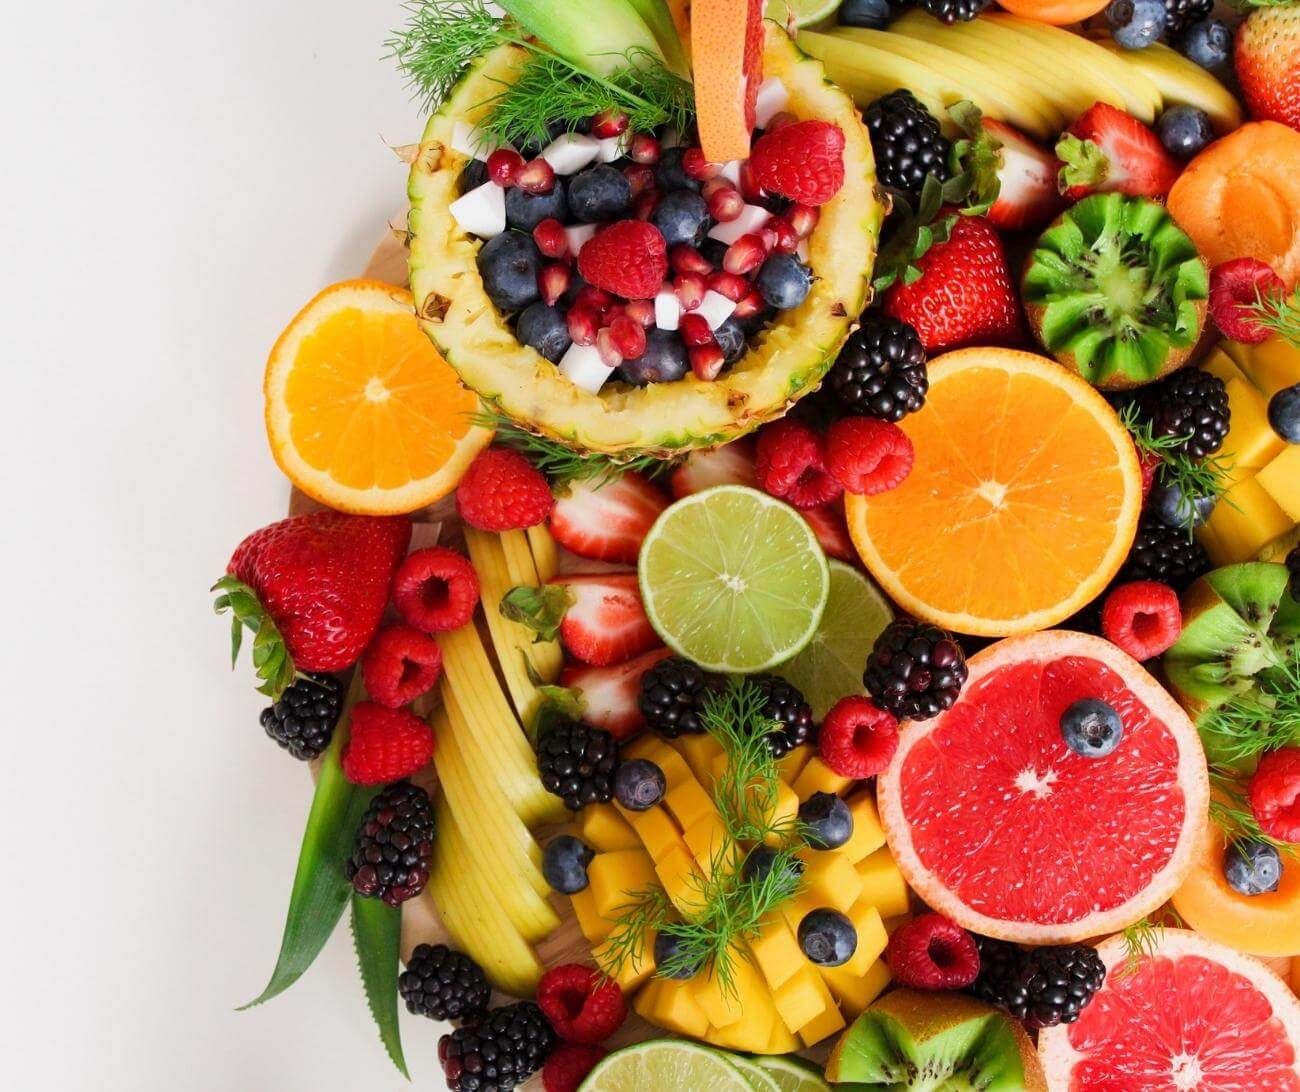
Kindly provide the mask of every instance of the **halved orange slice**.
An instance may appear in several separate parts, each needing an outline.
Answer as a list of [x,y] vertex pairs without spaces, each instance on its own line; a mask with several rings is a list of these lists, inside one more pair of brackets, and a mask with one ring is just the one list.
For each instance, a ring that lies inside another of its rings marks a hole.
[[434,502],[453,490],[473,458],[491,440],[492,430],[473,424],[480,404],[419,328],[409,292],[377,281],[358,280],[340,283],[324,290],[293,319],[273,348],[266,369],[264,387],[268,438],[276,462],[297,487],[316,500],[340,511],[377,515],[409,512]]
[[1117,573],[1132,543],[1142,502],[1140,470],[1132,441],[1113,409],[1088,383],[1052,361],[1027,352],[974,347],[942,355],[929,363],[930,387],[924,407],[899,424],[915,445],[915,462],[908,478],[895,490],[870,497],[852,496],[845,505],[849,528],[863,561],[888,595],[907,612],[946,628],[975,635],[1006,636],[1046,628],[1066,619],[1097,596]]

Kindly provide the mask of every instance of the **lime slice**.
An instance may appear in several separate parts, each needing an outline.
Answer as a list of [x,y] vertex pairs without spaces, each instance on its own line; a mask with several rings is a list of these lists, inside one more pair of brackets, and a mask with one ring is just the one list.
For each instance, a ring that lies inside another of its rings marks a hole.
[[736,1055],[729,1055],[728,1060],[740,1070],[753,1092],[781,1092],[780,1086],[773,1076],[767,1072],[752,1060]]
[[765,18],[773,20],[784,26],[792,15],[797,27],[807,27],[832,15],[840,6],[842,0],[767,0],[765,11]]
[[822,1076],[820,1071],[802,1059],[775,1056],[769,1057],[756,1057],[754,1060],[775,1082],[780,1092],[831,1092],[830,1086]]
[[677,1090],[695,1092],[751,1092],[751,1088],[739,1069],[728,1057],[713,1049],[685,1041],[658,1039],[632,1045],[608,1055],[584,1078],[578,1092],[644,1092],[651,1089]]
[[830,591],[826,609],[812,641],[793,659],[777,669],[777,673],[799,689],[812,707],[815,718],[820,721],[841,697],[864,692],[862,677],[867,658],[877,637],[894,617],[889,602],[868,577],[843,561],[830,560]]
[[639,579],[644,605],[651,624],[670,648],[709,671],[748,673],[762,671],[791,658],[813,639],[825,607],[829,588],[829,574],[825,556],[811,527],[795,509],[755,489],[725,484],[688,496],[669,507],[652,526],[639,555]]

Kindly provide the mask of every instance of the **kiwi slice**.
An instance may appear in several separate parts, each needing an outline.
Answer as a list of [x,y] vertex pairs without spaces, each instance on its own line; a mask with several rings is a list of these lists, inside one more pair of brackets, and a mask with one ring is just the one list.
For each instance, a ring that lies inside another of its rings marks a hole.
[[1200,337],[1207,309],[1208,271],[1190,238],[1177,225],[1164,207],[1150,200],[1114,193],[1090,195],[1061,215],[1039,238],[1027,261],[1022,280],[1022,298],[1036,339],[1058,360],[1101,389],[1126,389],[1153,381],[1184,363]]
[[1035,1048],[1020,1023],[995,1008],[960,993],[928,993],[901,988],[882,997],[861,1014],[839,1039],[828,1060],[825,1079],[833,1083],[852,1082],[862,1089],[878,1089],[884,1092],[1045,1092],[1046,1084]]
[[1183,629],[1177,642],[1165,654],[1163,665],[1171,689],[1197,725],[1210,762],[1250,773],[1263,750],[1300,742],[1300,604],[1289,592],[1289,572],[1282,563],[1249,562],[1215,569],[1191,585],[1182,597]]

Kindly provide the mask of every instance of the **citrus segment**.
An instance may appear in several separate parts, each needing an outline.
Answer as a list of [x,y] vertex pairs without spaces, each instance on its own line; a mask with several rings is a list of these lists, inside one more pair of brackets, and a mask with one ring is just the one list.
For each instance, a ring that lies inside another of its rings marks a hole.
[[661,1039],[632,1045],[607,1056],[589,1073],[580,1086],[580,1092],[626,1092],[643,1089],[689,1089],[693,1092],[751,1092],[750,1086],[738,1068],[721,1052],[689,1042]]
[[762,78],[763,26],[763,0],[695,0],[690,10],[691,45],[698,132],[704,156],[713,163],[749,158],[751,134],[755,123],[755,101]]
[[1140,473],[1133,444],[1114,411],[1087,383],[1048,359],[1024,352],[980,348],[951,352],[929,363],[930,388],[925,406],[899,424],[912,441],[917,456],[909,477],[896,489],[879,495],[847,497],[846,514],[854,542],[868,568],[895,602],[920,618],[960,632],[992,636],[1022,633],[1054,625],[1096,597],[1116,573],[1131,545],[1141,505]]

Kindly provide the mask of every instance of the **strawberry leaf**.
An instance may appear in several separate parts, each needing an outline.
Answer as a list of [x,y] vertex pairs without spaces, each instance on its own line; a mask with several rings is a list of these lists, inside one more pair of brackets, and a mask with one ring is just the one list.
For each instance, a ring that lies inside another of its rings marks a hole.
[[1105,181],[1109,174],[1110,163],[1102,149],[1092,140],[1083,140],[1068,132],[1060,137],[1055,148],[1056,154],[1063,164],[1059,174],[1059,189],[1064,194],[1075,186],[1094,187]]
[[967,215],[982,215],[988,212],[999,196],[1001,184],[999,173],[1002,167],[1001,142],[984,127],[980,110],[973,103],[963,100],[949,107],[948,113],[967,135],[953,144],[951,158],[953,179],[961,178],[965,180],[965,195],[952,201],[964,200],[963,213]]
[[265,610],[253,588],[231,575],[226,575],[209,589],[220,593],[214,603],[215,614],[221,615],[229,611],[232,617],[231,628],[232,670],[237,663],[245,628],[254,634],[251,656],[257,676],[264,681],[257,689],[274,701],[278,700],[297,675],[292,658],[289,654],[282,635],[269,613]]
[[956,214],[940,216],[940,212],[946,207],[962,203],[969,189],[969,179],[958,177],[942,182],[933,174],[926,176],[915,211],[904,196],[895,194],[893,218],[897,220],[878,256],[873,284],[874,292],[882,292],[900,281],[905,285],[914,283],[923,273],[916,264],[935,244],[946,242],[956,221]]
[[534,643],[554,641],[558,636],[560,626],[568,610],[574,603],[573,594],[567,586],[560,584],[536,586],[517,586],[512,588],[503,596],[499,605],[500,612],[505,618],[525,626],[535,633]]
[[354,891],[352,899],[351,927],[359,968],[369,1007],[388,1056],[401,1074],[410,1079],[404,1058],[398,1016],[398,992],[397,983],[400,967],[401,910],[386,904],[379,899],[364,897]]
[[560,722],[581,720],[587,709],[586,699],[580,690],[553,685],[545,684],[538,686],[540,701],[527,729],[531,739],[535,744],[553,727]]

